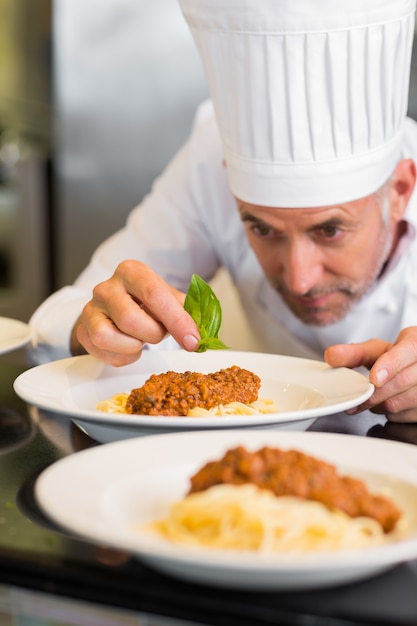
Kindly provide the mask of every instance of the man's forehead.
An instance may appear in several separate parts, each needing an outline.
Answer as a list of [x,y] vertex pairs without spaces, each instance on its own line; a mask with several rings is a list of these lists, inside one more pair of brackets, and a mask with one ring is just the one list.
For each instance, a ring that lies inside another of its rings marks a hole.
[[371,200],[370,196],[365,198],[351,202],[321,207],[309,207],[303,208],[271,207],[256,205],[237,199],[237,205],[242,219],[249,219],[267,222],[275,221],[280,219],[293,222],[300,221],[325,221],[329,219],[348,217],[353,217],[360,213],[365,205]]

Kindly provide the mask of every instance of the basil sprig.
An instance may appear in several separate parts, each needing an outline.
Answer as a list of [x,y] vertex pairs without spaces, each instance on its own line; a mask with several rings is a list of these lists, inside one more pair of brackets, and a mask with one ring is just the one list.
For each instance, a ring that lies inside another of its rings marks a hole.
[[218,337],[222,319],[221,305],[212,288],[197,274],[193,274],[190,283],[184,304],[184,308],[191,316],[195,322],[199,330],[201,339],[198,345],[197,352],[204,352],[210,349],[214,350],[229,349]]

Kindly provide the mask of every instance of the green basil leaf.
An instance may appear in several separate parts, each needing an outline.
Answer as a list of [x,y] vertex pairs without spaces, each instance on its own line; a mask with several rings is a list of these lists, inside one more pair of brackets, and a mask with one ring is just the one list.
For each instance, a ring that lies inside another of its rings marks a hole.
[[199,330],[201,338],[196,352],[203,352],[209,349],[226,349],[228,348],[218,337],[222,319],[221,305],[212,288],[197,274],[193,274],[190,283],[184,304],[184,308],[191,316],[195,322]]
[[201,339],[199,343],[198,347],[196,351],[199,352],[204,352],[210,349],[212,350],[216,350],[229,349],[220,339],[216,338],[206,337],[208,338]]

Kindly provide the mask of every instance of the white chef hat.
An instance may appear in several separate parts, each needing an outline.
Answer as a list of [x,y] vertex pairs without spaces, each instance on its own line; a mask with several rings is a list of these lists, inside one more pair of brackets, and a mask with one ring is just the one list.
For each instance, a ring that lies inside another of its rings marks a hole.
[[408,90],[414,26],[415,0],[178,0],[191,30],[204,65],[220,131],[231,191],[239,198],[255,204],[286,207],[324,206],[356,199],[376,191],[391,175],[400,157],[401,140],[408,101]]

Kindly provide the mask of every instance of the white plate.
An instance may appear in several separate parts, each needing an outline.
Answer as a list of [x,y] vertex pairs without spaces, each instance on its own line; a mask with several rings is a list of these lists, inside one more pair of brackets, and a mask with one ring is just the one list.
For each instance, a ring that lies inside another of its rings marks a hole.
[[[38,366],[26,371],[15,380],[14,387],[17,394],[27,402],[46,410],[67,414],[94,439],[102,443],[135,436],[189,430],[249,427],[274,427],[304,430],[319,416],[341,412],[364,401],[373,393],[373,387],[365,376],[355,371],[343,368],[332,369],[323,362],[261,353],[225,351],[209,351],[203,354],[174,351],[145,351],[140,360],[133,364],[122,368],[114,368],[98,361],[89,356],[75,357]],[[141,386],[151,374],[165,372],[169,370],[212,372],[233,365],[237,365],[252,371],[260,377],[262,382],[259,396],[274,399],[280,412],[273,414],[198,418],[107,414],[94,409],[99,402],[121,392],[130,392],[132,388]]]
[[[385,440],[329,433],[237,430],[196,433],[180,433],[127,440],[89,449],[62,459],[45,470],[36,483],[35,494],[42,509],[55,523],[83,538],[133,553],[150,566],[176,577],[217,586],[265,590],[270,589],[295,590],[335,585],[368,577],[390,568],[403,561],[417,557],[417,450],[413,445]],[[146,537],[137,526],[165,515],[171,502],[183,497],[188,489],[190,476],[206,462],[222,457],[227,448],[242,445],[253,451],[264,445],[285,448],[295,448],[337,465],[341,473],[355,475],[365,480],[374,492],[384,488],[402,509],[409,523],[409,530],[401,540],[364,550],[354,550],[325,555],[264,555],[179,547],[161,539]]]
[[4,317],[0,317],[0,355],[10,352],[23,346],[29,342],[31,338],[31,332],[29,326],[23,322],[15,319]]

